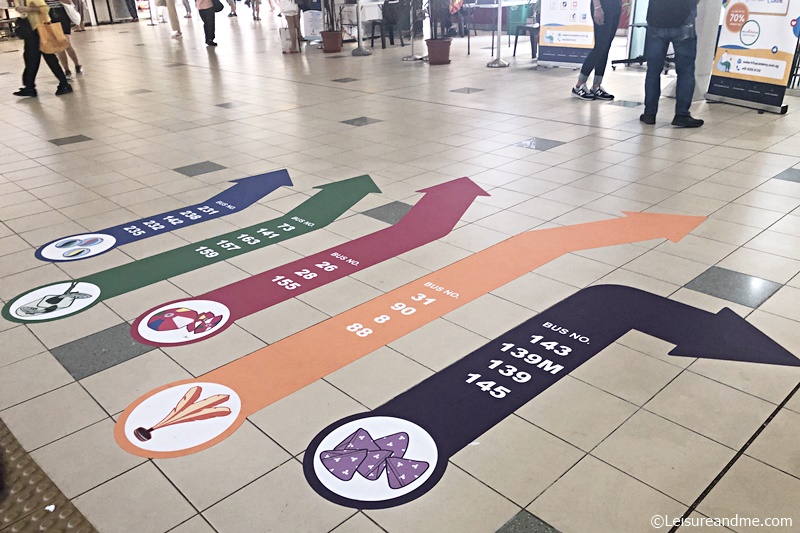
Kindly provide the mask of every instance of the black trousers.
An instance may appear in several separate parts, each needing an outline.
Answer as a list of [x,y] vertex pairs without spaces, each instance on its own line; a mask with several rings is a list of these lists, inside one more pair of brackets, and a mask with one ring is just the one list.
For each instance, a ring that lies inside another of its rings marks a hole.
[[134,20],[138,20],[138,9],[136,4],[136,0],[125,0],[126,6],[129,12],[129,13]]
[[23,73],[22,79],[24,87],[30,89],[34,89],[36,85],[35,81],[40,65],[42,56],[50,69],[59,81],[59,86],[67,85],[68,81],[55,54],[44,54],[39,50],[40,42],[38,31],[34,31],[31,35],[24,40],[24,52],[23,54],[25,66]]
[[199,10],[199,13],[204,25],[205,41],[207,43],[215,39],[215,12],[213,7],[210,8]]
[[[595,43],[593,48],[585,59],[581,69],[581,74],[588,77],[593,69],[596,76],[603,77],[608,61],[609,51],[618,27],[621,15],[621,10],[615,9],[604,13],[604,24],[600,25],[594,24],[594,37]],[[594,13],[594,5],[591,1],[590,6],[592,17]]]

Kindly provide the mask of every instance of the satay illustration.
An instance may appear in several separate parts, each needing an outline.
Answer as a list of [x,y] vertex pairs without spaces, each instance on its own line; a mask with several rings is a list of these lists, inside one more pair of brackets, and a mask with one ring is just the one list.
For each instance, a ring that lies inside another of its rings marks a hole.
[[231,413],[230,408],[219,405],[229,400],[230,396],[225,394],[219,394],[211,396],[203,400],[199,400],[202,393],[202,386],[192,386],[166,417],[149,429],[142,427],[137,428],[133,433],[138,440],[144,442],[152,439],[152,432],[161,428],[174,425],[226,416]]

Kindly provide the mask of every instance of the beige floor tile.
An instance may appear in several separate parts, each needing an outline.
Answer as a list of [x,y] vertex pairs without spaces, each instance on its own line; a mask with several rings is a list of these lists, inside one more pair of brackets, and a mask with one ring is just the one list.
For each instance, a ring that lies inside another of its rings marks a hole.
[[[385,346],[325,377],[325,381],[330,383],[370,409],[374,409],[409,389],[433,374],[429,369],[409,358]],[[364,376],[377,376],[380,375],[391,375],[391,380],[384,380],[364,379]]]
[[695,235],[733,245],[740,246],[747,242],[760,232],[760,229],[744,225],[713,218],[709,218],[693,231]]
[[113,415],[121,411],[137,398],[155,388],[177,380],[187,379],[193,377],[160,350],[155,350],[85,378],[80,383],[107,411]]
[[4,366],[37,354],[44,352],[46,349],[38,339],[23,325],[15,324],[11,328],[0,333],[0,367]]
[[642,255],[625,265],[625,269],[645,275],[651,276],[657,279],[678,285],[684,285],[705,271],[709,265],[667,253],[655,250]]
[[740,248],[718,263],[719,267],[780,283],[786,283],[800,271],[800,261],[746,248]]
[[315,382],[250,416],[252,422],[279,444],[293,454],[301,453],[316,434],[330,424],[343,417],[368,410],[363,406],[322,379]]
[[[444,316],[446,320],[456,324],[487,339],[493,339],[506,331],[530,318],[535,314],[532,310],[491,294],[486,294]],[[404,338],[412,338],[408,336]]]
[[279,245],[272,245],[259,250],[255,250],[231,259],[227,262],[248,273],[254,275],[283,265],[294,261],[301,258],[302,256]]
[[574,254],[567,254],[534,270],[535,273],[560,282],[577,287],[582,288],[592,284],[615,269],[613,266],[606,264]]
[[0,415],[26,450],[33,450],[101,420],[107,416],[96,402],[78,384],[74,383],[57,389],[0,412]]
[[452,263],[454,263],[470,255],[470,252],[461,248],[439,241],[435,241],[414,250],[404,253],[397,257],[431,271],[437,270]]
[[105,301],[105,305],[125,320],[130,321],[134,320],[151,308],[158,306],[169,301],[181,299],[190,297],[191,296],[168,281],[161,281],[156,283],[110,299]]
[[749,456],[764,462],[797,478],[800,477],[800,451],[795,444],[796,438],[800,431],[800,414],[787,409],[782,409],[745,452]]
[[67,384],[73,381],[71,377],[48,351],[13,363],[3,367],[0,373],[0,409],[4,409],[10,406],[18,404]]
[[590,360],[571,373],[572,376],[634,404],[641,406],[654,396],[682,370],[677,367],[618,344],[614,344],[605,349]]
[[126,254],[138,260],[190,244],[173,233],[167,233],[159,235],[140,241],[135,242],[125,245],[122,249]]
[[284,241],[281,245],[288,249],[306,257],[327,249],[337,246],[349,241],[349,239],[323,229],[321,229],[304,235]]
[[362,513],[356,513],[355,515],[333,530],[331,533],[381,533],[383,530],[371,520]]
[[423,497],[402,506],[385,510],[365,511],[365,514],[377,522],[381,527],[390,532],[422,533],[432,531],[496,531],[519,511],[518,507],[507,500],[479,481],[465,473],[456,466],[449,464],[440,483]]
[[697,236],[689,234],[676,243],[670,241],[666,241],[657,247],[656,250],[662,252],[709,265],[715,264],[733,252],[736,248],[736,246],[707,238]]
[[[477,444],[468,446],[452,457],[451,461],[519,505],[523,506],[529,503],[575,464],[584,455],[582,451],[553,436],[518,417],[512,416],[507,418],[476,439]],[[534,455],[530,450],[537,450]]]
[[655,530],[650,526],[653,515],[665,515],[680,517],[686,508],[675,500],[591,456],[587,456],[526,508],[534,514],[563,533],[583,533],[588,531],[617,532],[649,532]]
[[183,274],[170,278],[169,281],[180,289],[193,296],[196,296],[236,282],[249,277],[247,273],[234,266],[229,263],[223,261]]
[[149,461],[74,499],[74,504],[97,529],[106,533],[128,533],[135,531],[146,533],[161,533],[179,524],[196,513],[184,498]]
[[800,289],[792,287],[785,286],[781,288],[764,303],[760,306],[760,310],[797,321],[800,321]]
[[576,292],[575,287],[556,281],[534,273],[529,273],[493,291],[492,294],[518,304],[541,312]]
[[387,292],[425,276],[429,271],[410,262],[396,258],[392,258],[349,276],[383,292]]
[[742,317],[746,317],[752,310],[752,308],[708,295],[690,289],[682,288],[670,296],[670,299],[713,313],[717,313],[723,308],[729,308]]
[[687,505],[691,505],[734,455],[737,451],[723,446],[669,421],[645,411],[639,411],[592,451],[593,455]]
[[201,375],[264,347],[265,343],[251,334],[234,324],[219,335],[206,339],[200,343],[176,347],[163,347],[164,352],[182,367],[195,376]]
[[636,406],[619,398],[574,378],[568,376],[519,409],[516,414],[583,450],[589,451],[609,435],[637,410]]
[[169,533],[215,533],[214,529],[204,520],[202,516],[197,515],[173,529],[169,530]]
[[336,505],[321,498],[312,490],[304,478],[301,465],[295,460],[288,462],[202,513],[219,533],[238,533],[251,530],[254,523],[264,531],[279,531],[290,523],[292,532],[308,532],[329,531],[354,514],[354,510]]
[[[743,517],[764,519],[768,517],[791,518],[795,524],[800,520],[797,503],[797,495],[800,490],[800,480],[743,455],[732,467],[698,507],[698,511],[710,517],[725,518]],[[764,531],[764,527],[740,526],[734,528],[737,532],[748,533]]]
[[230,437],[217,445],[206,450],[183,457],[155,461],[156,465],[196,508],[202,510],[207,508],[248,484],[286,461],[291,460],[291,456],[250,423],[245,423]]
[[454,230],[440,240],[444,242],[463,249],[473,252],[477,252],[507,239],[508,235],[487,228],[472,224]]
[[32,323],[27,326],[45,346],[51,349],[109,328],[115,325],[122,323],[122,319],[112,311],[104,303],[100,303],[79,314],[48,322],[40,323]]
[[107,418],[99,422],[58,440],[33,452],[32,457],[46,472],[68,498],[73,498],[143,463],[145,459],[129,454],[121,449],[114,439],[114,421]]
[[239,326],[263,341],[267,343],[273,343],[329,318],[326,314],[296,299],[291,299],[236,321]]
[[[448,315],[448,320],[438,319],[416,330],[387,345],[391,348],[428,368],[438,371],[470,353],[486,343],[488,339],[449,321],[450,315]],[[510,327],[507,323],[506,330]]]

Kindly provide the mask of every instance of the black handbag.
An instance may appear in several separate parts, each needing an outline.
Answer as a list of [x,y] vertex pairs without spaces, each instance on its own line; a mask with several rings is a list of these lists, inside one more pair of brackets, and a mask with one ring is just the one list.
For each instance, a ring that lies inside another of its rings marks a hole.
[[33,34],[33,30],[30,23],[27,18],[18,18],[15,22],[14,33],[17,38],[25,40]]
[[213,0],[213,8],[215,12],[216,13],[221,12],[224,8],[224,4],[219,0]]

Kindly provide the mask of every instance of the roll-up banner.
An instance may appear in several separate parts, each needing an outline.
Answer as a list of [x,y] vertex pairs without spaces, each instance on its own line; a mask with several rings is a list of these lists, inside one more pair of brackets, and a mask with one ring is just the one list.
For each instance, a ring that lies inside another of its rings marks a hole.
[[590,0],[541,0],[540,34],[539,38],[538,65],[543,66],[572,66],[582,63],[594,45],[593,23],[590,10]]
[[783,101],[800,32],[800,0],[729,0],[726,7],[709,87],[706,100],[719,101],[784,114],[787,109]]

